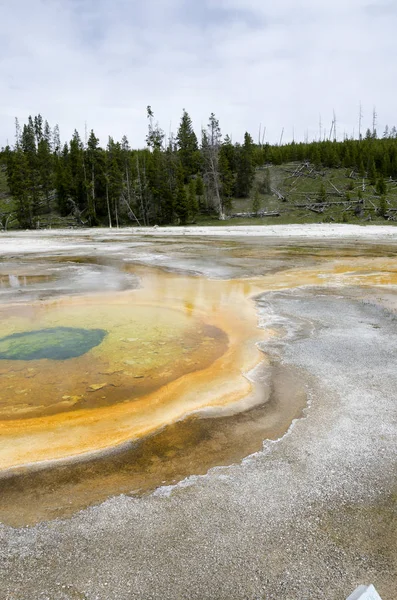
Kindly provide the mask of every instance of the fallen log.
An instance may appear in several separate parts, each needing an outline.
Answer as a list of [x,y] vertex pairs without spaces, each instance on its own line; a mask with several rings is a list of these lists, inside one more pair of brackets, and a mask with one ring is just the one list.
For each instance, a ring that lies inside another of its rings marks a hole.
[[330,184],[335,190],[338,194],[338,195],[343,196],[344,194],[339,190],[338,189],[330,180],[329,182]]
[[230,218],[244,218],[263,217],[273,217],[280,216],[280,212],[276,211],[269,212],[263,211],[259,211],[257,212],[252,212],[234,213],[230,215]]
[[287,200],[285,196],[278,190],[277,189],[272,187],[271,190],[272,193],[276,195],[278,199],[282,201],[286,201]]
[[320,209],[315,208],[310,206],[307,206],[306,208],[311,211],[318,214],[322,214],[324,212],[324,208]]

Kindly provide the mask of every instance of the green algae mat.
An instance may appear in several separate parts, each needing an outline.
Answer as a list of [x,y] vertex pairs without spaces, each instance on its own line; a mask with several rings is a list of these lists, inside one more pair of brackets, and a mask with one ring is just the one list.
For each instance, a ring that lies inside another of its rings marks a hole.
[[101,329],[88,329],[65,327],[56,327],[12,334],[0,339],[0,360],[21,360],[26,361],[43,359],[60,360],[64,360],[81,356],[100,344],[106,336],[107,332]]

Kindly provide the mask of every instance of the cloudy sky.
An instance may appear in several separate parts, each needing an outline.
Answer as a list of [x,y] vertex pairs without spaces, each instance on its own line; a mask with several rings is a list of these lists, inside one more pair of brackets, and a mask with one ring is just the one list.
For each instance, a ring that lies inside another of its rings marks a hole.
[[360,100],[363,107],[364,127],[371,125],[374,105],[378,115],[378,131],[397,123],[396,93],[397,89],[397,2],[391,0],[221,0],[0,0],[0,145],[14,141],[14,117],[22,121],[39,112],[53,125],[59,122],[62,140],[68,139],[76,127],[84,137],[85,122],[106,143],[108,134],[119,140],[125,133],[133,146],[143,146],[146,132],[146,106],[150,105],[165,132],[176,131],[183,107],[189,111],[198,132],[213,110],[219,119],[222,130],[238,142],[246,129],[257,139],[259,124],[266,125],[266,140],[276,142],[284,128],[284,140],[292,138],[293,131],[297,140],[319,136],[319,114],[328,132],[335,109],[338,135],[357,133]]

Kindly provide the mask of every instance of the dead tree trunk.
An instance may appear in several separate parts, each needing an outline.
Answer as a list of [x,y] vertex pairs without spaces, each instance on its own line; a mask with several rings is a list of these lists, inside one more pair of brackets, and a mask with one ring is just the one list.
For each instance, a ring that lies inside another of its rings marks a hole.
[[106,178],[106,195],[107,205],[109,224],[109,228],[112,228],[112,224],[110,207],[109,196],[108,184],[108,180]]

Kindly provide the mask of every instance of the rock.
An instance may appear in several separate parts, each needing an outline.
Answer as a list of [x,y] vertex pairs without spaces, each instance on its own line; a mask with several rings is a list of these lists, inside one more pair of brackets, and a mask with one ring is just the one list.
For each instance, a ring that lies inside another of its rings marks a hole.
[[93,384],[89,386],[88,385],[87,391],[92,392],[94,392],[100,390],[104,388],[109,384],[105,383],[102,383],[100,384]]
[[83,399],[83,396],[75,395],[69,396],[71,395],[69,395],[62,396],[62,398],[63,402],[61,403],[64,404],[72,405],[76,404]]

